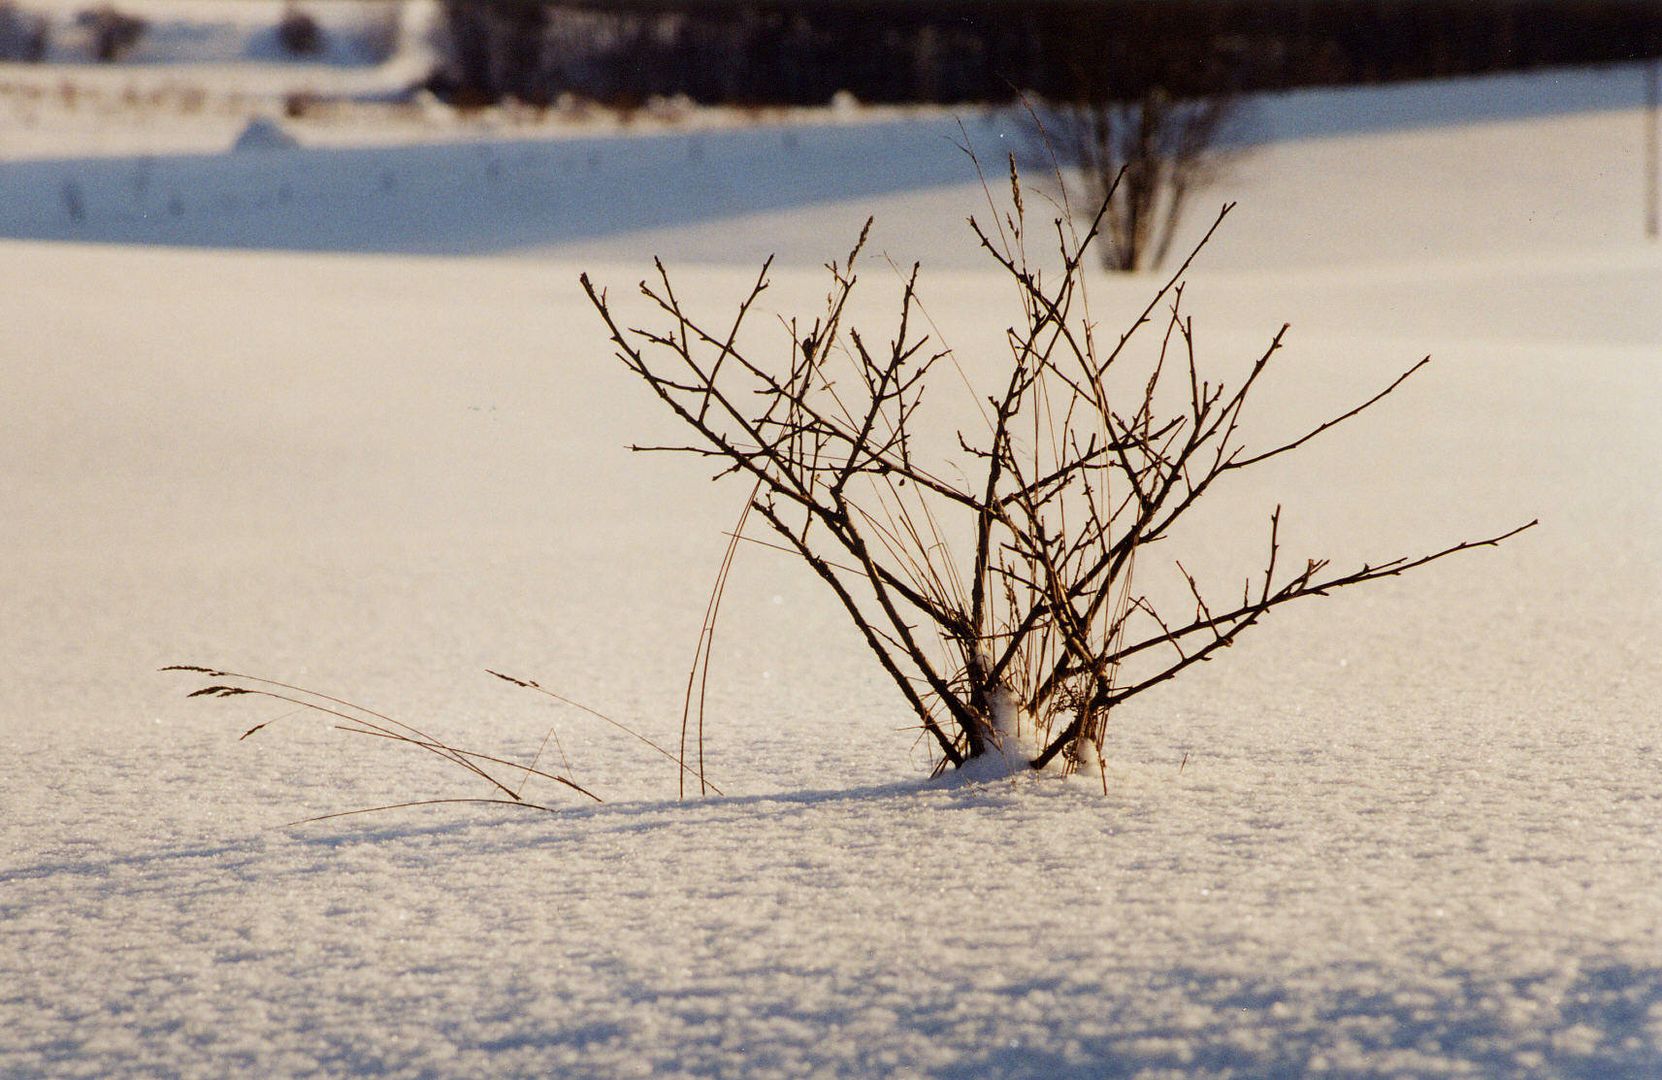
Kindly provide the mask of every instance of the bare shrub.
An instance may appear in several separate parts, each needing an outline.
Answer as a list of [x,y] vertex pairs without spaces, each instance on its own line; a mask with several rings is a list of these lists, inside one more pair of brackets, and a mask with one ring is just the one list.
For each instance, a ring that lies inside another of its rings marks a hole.
[[132,50],[142,38],[149,25],[144,19],[118,10],[112,4],[82,11],[76,16],[76,21],[89,35],[91,55],[100,62],[114,62]]
[[[1263,560],[1245,592],[1216,596],[1159,545],[1211,491],[1241,471],[1289,453],[1386,398],[1430,359],[1415,364],[1387,386],[1294,438],[1249,447],[1242,433],[1250,399],[1282,347],[1284,326],[1232,386],[1213,379],[1197,354],[1193,324],[1184,311],[1182,275],[1232,207],[1225,206],[1203,240],[1118,336],[1100,338],[1087,312],[1085,263],[1109,217],[1118,188],[1111,186],[1082,233],[1058,217],[1048,243],[1030,229],[1012,159],[1009,209],[996,208],[991,231],[972,219],[975,234],[1018,293],[1020,320],[1006,332],[1008,358],[994,384],[977,392],[985,426],[934,439],[920,412],[939,366],[958,361],[921,329],[917,266],[903,280],[893,330],[884,336],[861,331],[847,321],[865,231],[845,262],[833,264],[826,308],[811,321],[789,320],[789,344],[770,360],[755,353],[749,322],[769,284],[766,264],[732,316],[714,322],[684,306],[661,262],[641,288],[648,324],[633,326],[587,274],[580,279],[621,360],[690,431],[687,444],[635,448],[696,455],[754,485],[747,512],[772,530],[766,544],[792,552],[831,591],[939,754],[937,770],[987,759],[1024,769],[1100,763],[1112,710],[1226,649],[1271,611],[1294,601],[1397,575],[1471,548],[1496,544],[1534,525],[1340,571],[1321,558],[1291,562],[1282,550],[1279,506],[1269,513]],[[1187,599],[1157,602],[1142,581],[1161,562],[1174,567]],[[1029,245],[1054,244],[1056,260],[1047,268],[1028,261]]]
[[284,51],[293,56],[311,56],[322,51],[325,43],[323,30],[315,18],[303,10],[291,4],[285,8],[279,20],[276,31],[277,40]]

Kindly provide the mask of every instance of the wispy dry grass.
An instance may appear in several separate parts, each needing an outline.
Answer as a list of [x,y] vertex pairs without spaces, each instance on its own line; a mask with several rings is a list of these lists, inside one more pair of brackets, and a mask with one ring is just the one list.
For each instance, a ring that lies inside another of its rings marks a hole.
[[[536,757],[528,764],[458,746],[386,714],[349,700],[284,681],[198,665],[175,664],[159,670],[192,673],[214,681],[189,693],[187,697],[222,699],[244,697],[278,702],[293,707],[279,716],[259,722],[243,732],[238,740],[246,739],[287,718],[302,713],[311,713],[330,721],[334,731],[383,740],[439,757],[485,785],[492,794],[470,797],[437,797],[359,808],[311,817],[288,823],[297,825],[353,815],[421,806],[456,804],[489,804],[552,812],[558,808],[524,798],[525,784],[533,777],[556,784],[598,804],[603,798],[568,776],[538,768],[547,741],[558,738],[551,729]],[[548,695],[609,722],[672,758],[661,747],[616,721],[543,688],[536,683],[491,672],[499,678]]]

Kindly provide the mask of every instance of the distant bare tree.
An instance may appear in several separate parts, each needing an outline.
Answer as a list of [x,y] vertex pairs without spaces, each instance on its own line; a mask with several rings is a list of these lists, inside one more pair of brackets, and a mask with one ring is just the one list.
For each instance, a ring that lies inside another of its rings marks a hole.
[[1243,46],[1224,4],[1130,3],[1107,15],[1089,5],[1064,8],[1058,19],[1054,75],[1029,110],[1046,163],[1081,185],[1084,207],[1105,207],[1104,240],[1096,252],[1105,268],[1123,271],[1158,268],[1168,256],[1182,215],[1191,196],[1215,178],[1225,162],[1225,138],[1241,111],[1240,86],[1250,85],[1258,58]]
[[1184,100],[1175,99],[1160,86],[1151,86],[1127,102],[1099,96],[1072,103],[1051,104],[1033,113],[1039,138],[1061,166],[1074,170],[1082,183],[1088,206],[1107,206],[1104,221],[1107,243],[1097,251],[1104,266],[1121,271],[1159,268],[1167,258],[1183,212],[1192,194],[1215,180],[1228,158],[1220,141],[1239,112],[1238,98],[1225,92]]

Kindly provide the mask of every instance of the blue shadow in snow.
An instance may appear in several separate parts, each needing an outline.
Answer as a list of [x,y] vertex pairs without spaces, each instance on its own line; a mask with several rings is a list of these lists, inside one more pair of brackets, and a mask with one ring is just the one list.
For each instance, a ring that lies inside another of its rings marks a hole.
[[[957,122],[943,117],[858,124],[772,126],[620,137],[591,137],[348,149],[270,149],[207,155],[0,162],[0,236],[22,239],[213,248],[452,255],[478,255],[545,249],[624,234],[973,181]],[[965,122],[975,143],[996,147],[1004,120],[972,118]]]
[[[0,238],[203,248],[445,255],[482,255],[542,251],[637,233],[840,203],[860,204],[887,195],[974,183],[974,171],[959,147],[965,136],[995,174],[1009,148],[1030,157],[1033,145],[1020,110],[966,110],[961,120],[950,116],[608,136],[372,148],[266,150],[212,154],[0,162]],[[1623,65],[1373,88],[1308,91],[1257,98],[1246,106],[1228,141],[1242,150],[1284,141],[1635,108],[1644,101],[1644,67]]]
[[1307,90],[1259,98],[1251,105],[1252,121],[1236,138],[1246,146],[1301,139],[1398,132],[1461,125],[1525,120],[1640,108],[1646,103],[1645,64],[1627,64],[1585,68],[1556,69],[1369,88]]
[[[1139,993],[1137,987],[1106,985],[1082,999],[1110,1003],[1111,1036],[1070,1037],[1066,1018],[1060,1018],[1051,1044],[970,1048],[956,1064],[921,1073],[945,1080],[1095,1080],[1148,1074],[1262,1077],[1266,1080],[1292,1080],[1337,1068],[1337,1075],[1401,1076],[1401,1062],[1419,1060],[1424,1068],[1457,1075],[1558,1077],[1567,1080],[1638,1080],[1662,1075],[1662,1045],[1647,1024],[1648,1011],[1662,1008],[1662,969],[1617,963],[1587,967],[1564,988],[1537,978],[1448,971],[1435,989],[1404,995],[1396,976],[1366,967],[1334,973],[1308,986],[1293,978],[1179,967],[1144,977],[1146,991],[1185,1001],[1185,1024],[1151,1025],[1118,1003]],[[1495,1000],[1522,1000],[1536,1004],[1537,1025],[1523,1030],[1494,1011]],[[1553,1036],[1575,1026],[1599,1034],[1597,1040],[1560,1041]],[[1015,984],[1005,991],[1013,1001],[1045,986]],[[1340,1063],[1358,1054],[1374,1064],[1358,1068]],[[910,1018],[928,1029],[928,1015]]]

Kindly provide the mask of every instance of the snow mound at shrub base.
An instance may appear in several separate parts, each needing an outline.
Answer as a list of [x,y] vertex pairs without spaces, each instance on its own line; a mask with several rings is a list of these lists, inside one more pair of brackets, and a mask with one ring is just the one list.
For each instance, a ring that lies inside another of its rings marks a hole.
[[234,142],[232,148],[235,152],[296,149],[301,144],[273,118],[257,116],[249,120]]
[[[1043,751],[1045,743],[1032,716],[1026,712],[1012,695],[1005,693],[992,702],[991,719],[993,730],[992,744],[984,754],[967,762],[952,774],[964,781],[971,783],[1028,776],[1062,776],[1064,772],[1063,755],[1056,755],[1043,770],[1033,770],[1032,763]],[[1094,773],[1098,767],[1094,748],[1086,746],[1085,750],[1091,760],[1081,762],[1082,770]]]

